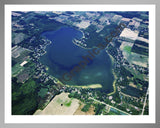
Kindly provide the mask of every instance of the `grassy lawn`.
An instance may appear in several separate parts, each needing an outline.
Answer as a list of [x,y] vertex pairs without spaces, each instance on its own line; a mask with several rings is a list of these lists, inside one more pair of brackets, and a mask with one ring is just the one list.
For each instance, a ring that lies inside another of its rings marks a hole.
[[125,46],[124,48],[124,52],[125,50],[129,55],[131,52],[131,48],[133,47],[129,46]]
[[70,107],[70,106],[72,102],[71,99],[69,102],[67,101],[64,102],[64,104],[66,107]]
[[67,101],[69,100],[67,100],[63,101],[62,99],[58,98],[57,101],[58,104],[62,104],[67,107],[70,107],[72,102],[72,100]]

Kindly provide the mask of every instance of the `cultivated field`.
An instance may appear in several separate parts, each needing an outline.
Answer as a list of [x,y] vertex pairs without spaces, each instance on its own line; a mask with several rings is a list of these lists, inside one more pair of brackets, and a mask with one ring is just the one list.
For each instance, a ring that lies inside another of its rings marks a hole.
[[75,112],[74,115],[94,115],[95,114],[94,110],[95,108],[91,105],[88,111],[86,112],[81,111],[81,109],[85,106],[83,105],[85,104],[81,103],[78,108]]
[[75,99],[72,99],[68,97],[68,94],[70,93],[62,93],[59,95],[55,96],[53,100],[41,111],[42,110],[38,110],[33,114],[36,115],[73,115],[78,108],[79,106],[79,100]]
[[131,52],[131,49],[133,45],[133,43],[126,42],[122,42],[121,46],[120,47],[121,51],[122,50],[123,55],[126,60],[128,60],[129,63],[138,65],[143,67],[147,67],[148,59],[148,57],[144,55],[139,54]]

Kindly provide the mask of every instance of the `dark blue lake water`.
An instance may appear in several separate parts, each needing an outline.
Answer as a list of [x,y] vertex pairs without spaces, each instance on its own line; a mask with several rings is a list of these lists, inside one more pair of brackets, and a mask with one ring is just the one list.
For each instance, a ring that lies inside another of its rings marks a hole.
[[[48,45],[46,49],[47,53],[43,56],[42,56],[40,60],[43,64],[48,66],[49,68],[49,73],[57,78],[61,78],[64,72],[65,73],[71,71],[71,69],[81,61],[83,60],[82,56],[84,56],[88,55],[88,53],[89,49],[84,49],[76,45],[72,42],[72,39],[77,38],[81,38],[83,34],[79,31],[73,28],[69,27],[61,27],[59,30],[55,31],[50,31],[42,33],[42,35],[53,42],[49,45]],[[74,77],[69,81],[65,82],[66,84],[73,85],[81,85],[96,84],[100,84],[104,87],[101,89],[105,89],[108,93],[112,91],[113,91],[113,89],[112,84],[114,79],[111,71],[112,65],[111,66],[111,61],[105,50],[102,50],[100,54],[96,55],[94,59],[83,69],[80,72],[76,73]]]

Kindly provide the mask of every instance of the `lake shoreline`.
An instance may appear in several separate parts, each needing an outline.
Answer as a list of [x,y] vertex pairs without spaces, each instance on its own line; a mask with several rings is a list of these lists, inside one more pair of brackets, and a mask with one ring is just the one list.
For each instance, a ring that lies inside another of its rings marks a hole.
[[[71,40],[77,36],[78,38],[82,38],[83,34],[80,30],[75,30],[74,28],[66,26],[62,26],[62,27],[55,31],[51,31],[43,33],[43,36],[52,41],[53,44],[53,41],[55,45],[51,44],[46,47],[46,53],[41,59],[42,64],[46,65],[47,66],[49,70],[47,72],[51,75],[56,78],[61,82],[59,78],[65,73],[67,73],[66,78],[68,74],[69,75],[68,71],[70,71],[72,64],[73,66],[84,60],[82,57],[89,57],[88,52],[89,51],[81,47],[75,47],[76,43],[75,45]],[[88,67],[84,68],[78,75],[74,76],[73,81],[66,81],[68,82],[63,84],[64,86],[68,84],[69,86],[74,87],[78,87],[96,89],[102,89],[105,91],[106,88],[108,94],[110,92],[114,89],[110,86],[113,82],[113,77],[111,69],[111,61],[109,57],[106,52],[103,51],[103,53],[101,52],[100,56],[93,59],[93,64]],[[72,53],[74,52],[78,53],[75,55]],[[65,66],[67,67],[68,65],[69,69],[65,68]],[[62,54],[58,55],[60,54],[58,53],[64,53]],[[61,69],[61,65],[63,66]],[[52,56],[55,55],[57,56]],[[97,84],[92,84],[95,83]]]
[[79,85],[81,86],[77,85],[65,85],[68,87],[73,87],[86,89],[90,89],[91,87],[91,89],[102,88],[102,85],[100,84],[91,84],[87,85]]
[[[115,86],[117,79],[117,77],[115,73],[113,68],[112,69],[112,73],[114,77],[114,80],[112,85],[113,87],[113,92],[106,94],[110,96],[111,95],[115,93],[116,93],[116,86]],[[106,52],[109,56],[111,60],[112,64],[112,67],[114,63],[114,58],[109,54],[107,50],[106,51]]]

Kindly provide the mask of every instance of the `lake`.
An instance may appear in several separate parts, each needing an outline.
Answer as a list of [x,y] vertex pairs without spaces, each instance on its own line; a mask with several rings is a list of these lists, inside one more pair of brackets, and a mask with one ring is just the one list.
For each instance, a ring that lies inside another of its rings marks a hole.
[[[81,31],[75,29],[70,27],[61,27],[61,28],[55,31],[51,31],[43,32],[42,35],[43,36],[53,42],[49,45],[48,45],[46,49],[47,53],[40,58],[41,63],[49,67],[48,73],[59,79],[62,78],[62,75],[67,72],[67,73],[71,71],[79,62],[83,60],[82,56],[84,56],[88,55],[88,53],[89,49],[85,49],[78,46],[71,41],[75,38],[80,39],[78,38],[82,38],[83,35]],[[113,86],[112,86],[114,78],[112,72],[112,66],[111,61],[109,55],[104,51],[106,50],[102,50],[93,60],[89,62],[87,66],[79,72],[74,75],[71,80],[67,81],[65,81],[65,84],[72,85],[81,85],[100,84],[102,85],[102,89],[106,91],[108,93],[113,91]]]

